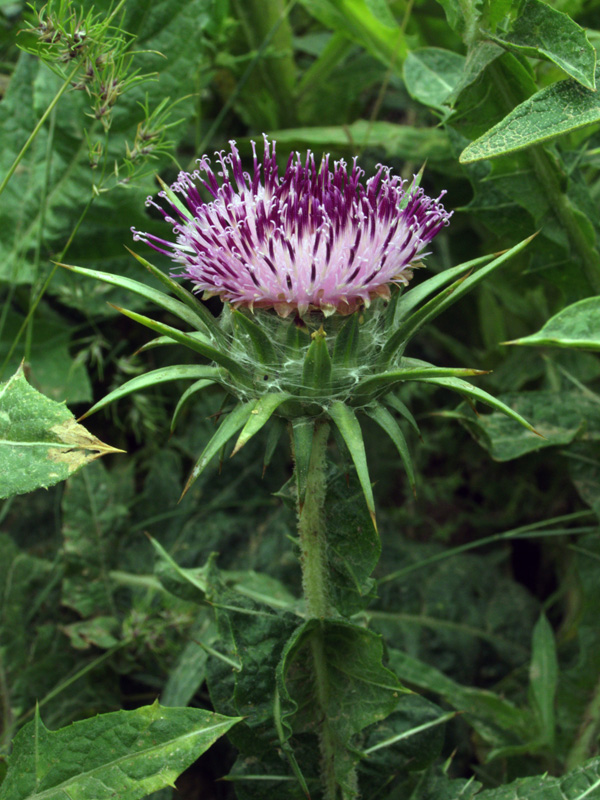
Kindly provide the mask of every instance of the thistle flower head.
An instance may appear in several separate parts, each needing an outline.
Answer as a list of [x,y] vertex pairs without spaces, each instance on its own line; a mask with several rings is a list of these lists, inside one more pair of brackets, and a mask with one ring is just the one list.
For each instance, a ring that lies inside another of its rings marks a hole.
[[[158,208],[174,230],[175,242],[133,229],[134,237],[171,257],[179,266],[175,276],[190,278],[196,290],[210,296],[217,295],[235,307],[275,309],[282,317],[294,311],[300,317],[310,310],[346,314],[368,304],[377,296],[389,297],[389,284],[408,284],[416,260],[423,255],[427,245],[451,216],[440,202],[444,192],[434,201],[419,187],[406,188],[406,182],[380,164],[375,175],[363,183],[363,172],[354,158],[351,168],[342,160],[331,163],[326,154],[318,167],[312,153],[290,155],[284,174],[279,176],[274,143],[265,136],[262,163],[258,159],[253,141],[253,172],[244,172],[235,142],[230,142],[231,153],[217,152],[219,168],[215,173],[206,155],[201,158],[194,173],[181,172],[171,189],[158,194],[170,207],[167,211],[149,197],[147,203]],[[206,203],[198,188],[202,186],[213,199]]]

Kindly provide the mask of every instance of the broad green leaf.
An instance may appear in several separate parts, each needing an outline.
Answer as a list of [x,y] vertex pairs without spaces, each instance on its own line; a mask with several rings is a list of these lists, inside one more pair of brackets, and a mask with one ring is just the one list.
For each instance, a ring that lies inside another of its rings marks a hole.
[[247,402],[238,404],[232,411],[228,413],[216,432],[206,446],[192,471],[184,489],[182,496],[188,491],[191,486],[200,475],[211,460],[246,423],[257,401],[252,400]]
[[600,99],[597,92],[592,92],[570,79],[558,82],[538,92],[523,102],[493,127],[463,150],[458,161],[468,163],[492,158],[550,140],[588,125],[600,122]]
[[1,800],[62,800],[67,797],[112,800],[116,797],[138,800],[155,791],[172,785],[177,777],[219,738],[240,721],[241,717],[227,717],[200,709],[186,708],[170,709],[155,704],[130,711],[119,711],[96,716],[55,731],[46,728],[39,716],[19,732],[15,738],[7,775],[0,789]]
[[[287,643],[278,668],[278,684],[281,701],[281,723],[287,734],[309,732],[330,737],[332,762],[327,769],[333,771],[337,783],[348,792],[348,778],[357,757],[353,747],[353,737],[368,726],[388,716],[396,706],[400,695],[406,691],[392,672],[382,665],[383,645],[381,638],[367,629],[342,621],[311,619],[297,629]],[[313,713],[316,705],[320,714]],[[312,681],[306,678],[312,673]]]
[[250,383],[251,379],[247,372],[232,358],[222,350],[204,343],[187,333],[132,311],[115,306],[118,311],[126,316],[160,334],[168,336],[188,348],[219,364],[239,379]]
[[[388,391],[404,381],[419,380],[427,378],[450,378],[486,374],[486,371],[467,368],[454,368],[436,367],[425,363],[421,366],[408,366],[385,372],[367,378],[358,383],[354,391],[354,395],[359,398],[379,392]],[[405,362],[412,359],[404,359]]]
[[322,327],[312,334],[312,341],[304,357],[302,380],[302,389],[309,397],[320,396],[327,396],[330,391],[332,367],[332,363],[327,344],[325,332]]
[[366,502],[375,530],[377,530],[374,499],[369,474],[362,432],[359,422],[353,410],[340,401],[336,401],[328,407],[328,413],[340,432],[353,460]]
[[65,405],[51,400],[38,392],[29,385],[21,368],[7,381],[0,386],[0,497],[4,498],[51,486],[65,479],[92,460],[108,453],[123,452],[102,442],[77,423]]
[[[465,411],[462,421],[483,447],[487,449],[495,460],[504,461],[513,459],[542,448],[568,444],[578,437],[594,440],[600,436],[600,405],[578,392],[554,392],[541,390],[521,393],[501,394],[497,400],[505,408],[510,407],[512,412],[533,419],[538,437],[533,437],[522,428],[513,424],[502,407],[497,409],[504,413],[476,416],[471,412]],[[476,399],[472,394],[471,399]]]
[[528,57],[545,59],[553,62],[586,88],[595,90],[595,77],[596,55],[594,48],[587,39],[586,32],[568,15],[539,0],[526,0],[517,19],[507,33],[489,33],[490,38],[507,49]]
[[235,455],[249,440],[253,436],[268,422],[272,415],[280,405],[290,398],[290,395],[286,393],[268,393],[261,396],[253,409],[249,418],[241,432],[233,450],[231,456]]
[[537,715],[541,737],[549,746],[553,746],[555,731],[555,699],[559,672],[555,636],[546,616],[542,613],[534,629],[532,643],[532,655],[529,669],[530,687],[530,697]]
[[462,76],[466,57],[451,51],[435,47],[429,47],[411,51],[404,62],[403,76],[407,91],[415,99],[427,106],[440,110],[448,110],[447,100],[454,91]]
[[85,418],[113,402],[121,398],[137,391],[150,388],[155,385],[176,380],[184,380],[205,379],[205,385],[217,382],[222,374],[220,368],[203,365],[172,365],[147,372],[129,380],[111,392],[91,407],[81,418]]
[[382,148],[388,156],[392,156],[421,163],[426,159],[430,162],[451,162],[452,152],[447,134],[440,128],[415,127],[377,120],[373,121],[360,119],[349,125],[340,125],[323,127],[319,126],[273,131],[272,136],[280,146],[293,149],[297,148],[308,147],[317,152],[332,150],[352,150],[355,142],[365,146]]
[[537,333],[506,343],[507,344],[539,346],[549,346],[596,351],[600,351],[600,297],[590,297],[568,306],[550,319]]
[[517,779],[511,783],[494,789],[489,789],[477,794],[476,800],[519,800],[524,797],[528,800],[596,800],[600,789],[600,758],[596,757],[558,778],[547,774]]
[[399,453],[405,469],[413,493],[415,493],[416,480],[412,461],[404,435],[400,427],[393,416],[386,407],[378,403],[373,406],[367,406],[365,410],[368,415],[385,431],[395,445]]
[[66,264],[59,265],[79,275],[113,285],[134,293],[168,311],[189,324],[193,329],[198,329],[199,325],[205,329],[203,320],[198,313],[179,300],[170,296],[139,281],[123,276]]

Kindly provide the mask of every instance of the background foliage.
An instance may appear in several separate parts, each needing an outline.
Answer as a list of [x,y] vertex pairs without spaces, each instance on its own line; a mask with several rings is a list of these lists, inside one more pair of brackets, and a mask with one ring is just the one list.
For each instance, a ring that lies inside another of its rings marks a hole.
[[[418,477],[414,496],[395,448],[372,424],[365,434],[377,503],[383,555],[372,579],[374,542],[346,546],[354,518],[367,514],[343,452],[331,470],[332,536],[338,537],[337,605],[362,622],[373,652],[387,642],[375,683],[399,680],[411,689],[379,724],[367,711],[376,688],[337,683],[340,736],[361,731],[360,787],[364,798],[429,800],[600,797],[600,645],[598,596],[600,487],[600,260],[597,249],[600,188],[600,121],[595,48],[600,42],[600,3],[595,0],[291,0],[157,0],[129,0],[113,21],[125,54],[136,51],[127,82],[108,114],[99,114],[93,81],[85,91],[65,90],[3,192],[0,234],[0,379],[23,392],[61,424],[85,412],[92,403],[134,375],[176,363],[170,347],[136,352],[147,340],[144,331],[112,310],[126,292],[53,267],[56,259],[153,283],[126,251],[133,227],[160,232],[162,223],[145,210],[144,198],[203,153],[221,149],[233,137],[247,156],[250,138],[268,132],[284,161],[290,150],[309,148],[348,159],[356,154],[369,174],[381,160],[408,178],[427,160],[424,184],[430,195],[446,189],[453,224],[437,238],[426,266],[432,274],[538,233],[530,246],[418,335],[409,356],[492,371],[477,382],[534,423],[540,439],[499,413],[481,413],[434,387],[426,394],[408,382],[399,395],[418,420],[420,434],[403,422]],[[216,798],[304,797],[288,746],[310,759],[313,740],[302,714],[302,680],[293,664],[312,634],[308,626],[285,653],[272,646],[296,630],[300,587],[290,489],[291,457],[283,436],[261,478],[264,447],[252,441],[231,462],[211,463],[179,504],[181,489],[221,410],[217,392],[189,399],[170,436],[170,417],[187,383],[151,385],[85,421],[91,438],[128,452],[95,462],[63,481],[70,468],[37,482],[52,488],[9,497],[0,506],[0,638],[1,782],[13,738],[15,763],[28,765],[32,733],[58,752],[83,725],[136,709],[129,734],[159,726],[167,765],[187,730],[207,730],[163,779],[129,770],[123,789],[140,798],[181,778],[153,798]],[[76,56],[51,65],[26,27],[40,22],[23,3],[1,2],[0,7],[0,178],[7,173],[30,132],[61,87]],[[1,405],[2,439],[48,447],[48,432],[5,426],[10,407]],[[2,496],[31,490],[15,484],[15,452],[3,453],[0,468]],[[197,762],[216,723],[204,708],[226,716],[219,734],[241,717],[246,719]],[[32,788],[8,777],[0,789],[2,799],[34,797]],[[352,654],[357,645],[342,623],[332,633],[341,654]],[[147,153],[133,152],[145,123]],[[93,5],[100,21],[110,12],[108,1]],[[281,709],[277,732],[271,716],[276,697]],[[49,775],[48,790],[70,777]],[[282,776],[280,781],[248,780],[248,776]],[[29,386],[16,373],[22,359]]]

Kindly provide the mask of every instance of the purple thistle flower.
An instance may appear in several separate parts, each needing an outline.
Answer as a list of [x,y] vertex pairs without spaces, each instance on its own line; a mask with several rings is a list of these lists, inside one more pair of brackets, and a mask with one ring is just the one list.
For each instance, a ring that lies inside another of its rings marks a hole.
[[[215,174],[206,155],[198,160],[199,168],[191,173],[181,172],[170,190],[158,194],[172,206],[167,212],[150,197],[146,203],[159,209],[177,237],[175,243],[132,228],[135,240],[141,240],[173,259],[182,268],[174,275],[191,279],[197,291],[203,290],[206,296],[218,295],[236,307],[273,308],[283,317],[294,311],[301,316],[309,310],[346,314],[368,304],[377,296],[390,297],[389,284],[407,284],[412,276],[411,267],[443,225],[447,225],[451,216],[440,203],[445,191],[434,201],[420,188],[405,190],[406,181],[391,174],[390,168],[380,165],[376,174],[363,185],[360,180],[364,174],[354,158],[350,172],[342,159],[330,166],[328,154],[324,156],[318,169],[310,150],[302,162],[299,153],[290,155],[283,177],[279,178],[274,142],[270,143],[265,135],[262,165],[258,159],[253,141],[253,174],[245,173],[234,141],[230,141],[231,154],[216,153],[221,169]],[[214,198],[206,203],[199,193],[198,183]],[[184,204],[174,192],[183,195]]]

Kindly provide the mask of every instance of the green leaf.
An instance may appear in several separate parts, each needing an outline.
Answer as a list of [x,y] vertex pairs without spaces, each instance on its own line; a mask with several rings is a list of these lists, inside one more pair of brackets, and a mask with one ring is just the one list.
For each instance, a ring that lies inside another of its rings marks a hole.
[[[471,412],[465,411],[462,420],[482,446],[487,449],[495,460],[502,461],[510,460],[542,448],[568,444],[577,437],[597,439],[600,431],[600,404],[578,392],[554,392],[542,391],[503,394],[497,399],[504,407],[501,414],[482,415],[477,417]],[[507,406],[520,416],[531,418],[535,423],[535,429],[540,435],[534,438],[519,427],[515,426],[504,410]]]
[[558,82],[538,92],[523,102],[493,127],[463,150],[458,161],[468,163],[492,158],[541,143],[600,121],[600,98],[597,92],[592,92],[570,79]]
[[122,314],[160,334],[168,336],[187,347],[222,366],[238,379],[251,384],[251,379],[248,373],[233,359],[224,352],[212,346],[205,344],[187,333],[132,311],[114,306]]
[[302,384],[304,390],[309,397],[322,396],[327,396],[330,390],[331,382],[332,363],[327,344],[325,331],[322,327],[312,334],[312,341],[305,355],[303,366]]
[[[406,691],[393,673],[382,665],[383,643],[378,635],[364,628],[342,621],[311,619],[297,629],[286,644],[278,669],[278,683],[282,709],[281,722],[288,735],[306,733],[325,735],[329,738],[331,763],[327,769],[333,769],[338,785],[348,791],[348,777],[358,757],[353,746],[352,738],[370,725],[388,716],[396,706],[400,695]],[[315,705],[319,708],[320,714],[315,714]]]
[[176,380],[191,380],[201,378],[205,379],[204,384],[209,385],[218,381],[223,372],[219,368],[203,365],[172,365],[147,372],[131,379],[114,390],[91,407],[81,418],[85,418],[113,402],[121,398],[137,391],[149,388],[155,385]]
[[421,378],[422,382],[437,385],[455,391],[472,400],[476,401],[478,400],[495,409],[500,411],[505,415],[518,423],[529,431],[540,436],[537,430],[520,414],[504,402],[481,389],[470,384],[458,378],[437,378]]
[[[223,343],[227,340],[220,328],[216,319],[202,302],[192,293],[175,281],[168,275],[141,256],[128,248],[126,248],[137,261],[143,266],[156,278],[177,298],[192,311],[196,319],[200,320],[208,334]],[[198,327],[196,323],[193,327]]]
[[263,476],[271,461],[275,452],[278,443],[285,429],[285,424],[282,418],[276,416],[269,427],[263,460],[263,468],[262,472]]
[[184,406],[191,396],[204,389],[210,386],[213,386],[215,382],[212,380],[206,380],[202,379],[197,381],[189,387],[181,396],[178,401],[174,412],[172,418],[170,427],[171,433],[174,431],[181,412]]
[[507,49],[527,57],[540,58],[553,62],[573,78],[588,89],[595,90],[595,77],[596,55],[594,47],[589,42],[585,31],[568,15],[539,0],[526,0],[521,12],[508,33],[488,33],[489,37]]
[[184,600],[201,605],[205,603],[207,588],[207,571],[211,565],[197,569],[187,569],[180,567],[177,563],[155,538],[148,536],[156,554],[155,574],[164,588],[172,594]]
[[187,482],[182,495],[186,493],[208,464],[212,459],[242,427],[246,424],[257,401],[253,400],[247,402],[238,404],[232,411],[228,413],[214,435],[205,447],[201,455],[193,469]]
[[235,455],[268,421],[279,406],[290,398],[290,394],[283,393],[268,393],[261,396],[252,410],[249,418],[241,432],[233,450],[231,456]]
[[[302,0],[302,5],[324,25],[342,33],[353,41],[361,45],[374,57],[387,65],[400,66],[408,52],[407,44],[402,30],[385,4],[377,4],[364,0]],[[375,8],[380,12],[375,14]]]
[[374,499],[367,463],[363,437],[359,422],[353,410],[340,401],[336,401],[328,407],[328,414],[339,430],[349,451],[355,466],[365,499],[375,530],[377,530]]
[[517,779],[511,783],[494,789],[486,790],[476,795],[476,800],[518,800],[523,797],[529,800],[571,800],[595,800],[600,784],[600,758],[596,757],[590,760],[559,778],[547,775],[547,774]]
[[392,393],[384,396],[384,402],[393,409],[405,419],[408,421],[411,426],[420,438],[420,430],[413,415],[407,407],[397,396]]
[[415,49],[409,53],[404,63],[403,76],[407,91],[412,97],[425,105],[442,111],[449,110],[446,101],[455,89],[462,77],[465,61],[464,56],[450,51],[435,47]]
[[[403,320],[382,349],[379,361],[380,365],[384,366],[388,365],[394,356],[417,331],[426,323],[431,321],[453,304],[496,269],[522,250],[535,237],[531,236],[500,254],[488,264],[472,274],[457,281],[434,297],[409,317]],[[402,306],[401,301],[397,310],[398,315],[406,313],[406,306]],[[442,273],[435,278],[440,278],[447,273]],[[454,269],[462,269],[466,264]]]
[[[422,362],[422,366],[408,366],[377,374],[360,381],[355,388],[354,395],[359,398],[379,392],[387,391],[401,382],[415,380],[419,381],[428,378],[448,378],[486,374],[486,371],[467,368],[452,368],[438,367]],[[414,359],[403,359],[401,363],[412,361]]]
[[554,707],[558,681],[558,663],[555,638],[554,633],[545,615],[542,613],[533,631],[532,646],[532,653],[529,671],[530,683],[530,697],[537,716],[541,736],[544,742],[550,746],[554,745],[555,723],[555,711]]
[[108,453],[121,451],[103,443],[77,422],[65,405],[51,400],[38,392],[30,386],[24,376],[24,371],[20,368],[7,382],[0,384],[0,474],[2,478],[0,486],[0,498],[4,498],[51,486],[65,479],[92,460]]
[[191,309],[189,305],[141,282],[124,276],[93,270],[66,264],[59,265],[74,273],[116,286],[136,294],[168,311],[189,324],[193,329],[205,328],[203,320],[198,313]]
[[412,461],[404,435],[395,419],[385,406],[377,404],[365,408],[366,413],[385,431],[395,445],[399,453],[405,469],[413,493],[415,493],[416,480]]
[[537,333],[508,342],[506,344],[538,346],[551,346],[565,348],[596,351],[600,351],[600,297],[590,297],[568,306],[550,319],[544,325]]
[[239,721],[242,717],[227,717],[199,709],[165,708],[155,704],[130,711],[119,711],[96,716],[55,731],[47,730],[37,713],[35,720],[24,727],[15,738],[7,775],[0,790],[1,800],[62,800],[66,797],[105,800],[126,796],[130,800],[136,800],[165,787],[172,786],[176,778],[220,737]]

